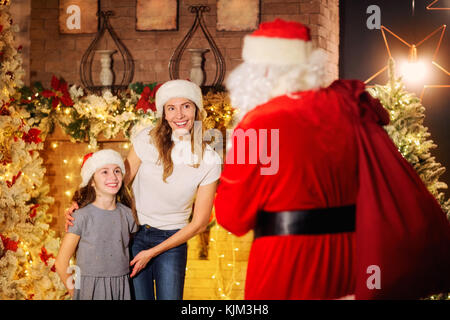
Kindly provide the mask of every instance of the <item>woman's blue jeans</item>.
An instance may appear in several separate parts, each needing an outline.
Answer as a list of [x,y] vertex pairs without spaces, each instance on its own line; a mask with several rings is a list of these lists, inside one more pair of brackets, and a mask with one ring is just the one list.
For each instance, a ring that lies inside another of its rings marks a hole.
[[[151,259],[145,268],[132,278],[132,291],[136,300],[182,300],[183,294],[187,256],[187,243],[183,244],[168,250]],[[141,225],[131,244],[131,253],[132,259],[141,251],[154,247],[167,239],[179,230],[162,230],[145,225]]]

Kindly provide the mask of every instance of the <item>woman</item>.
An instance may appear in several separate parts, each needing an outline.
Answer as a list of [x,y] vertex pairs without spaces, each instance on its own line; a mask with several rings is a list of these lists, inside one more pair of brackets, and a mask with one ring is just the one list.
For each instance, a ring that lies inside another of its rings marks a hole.
[[218,154],[202,140],[203,129],[197,130],[206,113],[203,108],[201,89],[194,83],[184,80],[172,80],[163,84],[156,93],[156,104],[159,120],[155,127],[144,129],[132,138],[132,147],[127,157],[125,183],[132,183],[140,226],[131,246],[132,260],[129,265],[134,266],[130,276],[133,280],[135,298],[139,300],[168,299],[182,299],[187,258],[187,241],[204,230],[207,226],[212,208],[218,180],[221,172],[221,160]]

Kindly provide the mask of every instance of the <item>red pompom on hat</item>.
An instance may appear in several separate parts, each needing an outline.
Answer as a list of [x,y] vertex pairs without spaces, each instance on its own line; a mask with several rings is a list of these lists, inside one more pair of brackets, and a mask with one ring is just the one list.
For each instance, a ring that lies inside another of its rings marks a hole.
[[249,35],[245,36],[244,40],[242,56],[244,61],[252,63],[261,64],[290,65],[295,65],[302,64],[307,62],[313,50],[312,45],[309,28],[298,22],[286,21],[278,18],[271,22],[261,23],[258,30]]
[[93,156],[93,152],[86,154],[83,159],[83,161],[81,167],[83,167],[85,163],[89,158]]

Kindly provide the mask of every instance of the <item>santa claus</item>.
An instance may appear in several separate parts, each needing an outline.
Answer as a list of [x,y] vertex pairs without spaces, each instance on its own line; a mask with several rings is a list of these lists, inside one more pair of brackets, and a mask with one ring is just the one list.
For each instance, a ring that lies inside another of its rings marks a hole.
[[[388,114],[379,102],[368,94],[362,81],[337,80],[324,89],[320,87],[325,65],[325,54],[312,47],[309,29],[300,23],[278,20],[260,24],[260,28],[243,39],[243,63],[230,74],[226,83],[233,105],[240,109],[242,117],[235,130],[218,189],[215,205],[218,224],[240,237],[253,229],[255,237],[249,257],[245,290],[245,299],[335,299],[350,296],[360,299],[415,299],[434,293],[447,291],[450,287],[450,226],[442,210],[414,170],[398,151],[383,128],[389,121]],[[267,161],[268,155],[279,162],[276,170],[262,171],[273,165]]]

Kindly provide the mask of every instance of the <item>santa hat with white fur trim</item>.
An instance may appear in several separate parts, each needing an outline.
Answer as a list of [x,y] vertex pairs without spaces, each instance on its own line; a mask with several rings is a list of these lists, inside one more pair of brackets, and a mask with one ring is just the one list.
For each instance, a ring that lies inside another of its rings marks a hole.
[[203,96],[200,87],[196,84],[190,81],[186,80],[171,80],[164,83],[157,91],[155,97],[155,101],[157,112],[157,117],[161,117],[163,113],[163,109],[165,104],[172,98],[185,98],[190,100],[195,103],[200,112],[205,113],[203,106]]
[[249,35],[245,36],[243,46],[242,56],[244,61],[252,63],[261,64],[290,65],[296,65],[308,62],[310,56],[313,50],[312,45],[309,28],[298,22],[286,21],[278,18],[271,22],[261,23],[258,30]]
[[125,175],[125,167],[123,159],[119,153],[111,149],[104,149],[94,153],[90,153],[85,155],[81,170],[82,182],[80,185],[81,188],[86,186],[93,175],[96,171],[106,165],[112,164],[116,164],[122,170],[122,174]]

